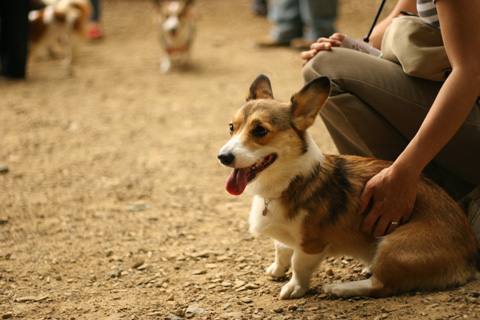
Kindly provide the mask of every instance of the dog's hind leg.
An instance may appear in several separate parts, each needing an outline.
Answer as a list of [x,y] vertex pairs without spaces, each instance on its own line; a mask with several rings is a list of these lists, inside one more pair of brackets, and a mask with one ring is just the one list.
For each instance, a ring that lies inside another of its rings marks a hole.
[[61,43],[63,44],[64,50],[64,58],[62,62],[62,67],[67,68],[71,66],[75,59],[75,50],[74,45],[76,45],[74,42],[73,38],[65,33],[64,33],[60,35]]
[[286,273],[290,267],[293,253],[293,249],[292,249],[277,241],[275,241],[275,253],[276,251],[275,261],[266,269],[266,274],[274,278],[279,278],[284,277]]
[[324,253],[316,254],[307,254],[298,249],[294,251],[292,258],[292,270],[293,272],[291,280],[282,288],[280,295],[280,299],[286,299],[299,298],[305,295],[309,288],[310,280],[313,273],[325,255]]
[[373,277],[369,279],[349,282],[328,284],[324,285],[324,292],[332,294],[338,297],[346,298],[360,296],[387,297],[395,294],[396,290],[385,286],[373,276]]
[[368,279],[364,280],[342,283],[338,283],[326,284],[324,286],[324,292],[332,294],[338,297],[342,297],[344,298],[356,296],[370,296],[372,289],[372,279]]

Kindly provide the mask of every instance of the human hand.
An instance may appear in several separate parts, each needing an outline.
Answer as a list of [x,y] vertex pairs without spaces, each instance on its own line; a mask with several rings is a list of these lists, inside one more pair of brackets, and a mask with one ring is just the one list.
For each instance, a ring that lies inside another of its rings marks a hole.
[[310,50],[304,51],[300,54],[303,61],[302,66],[303,66],[320,51],[325,50],[331,50],[332,47],[340,47],[345,36],[345,34],[340,33],[336,33],[327,38],[323,38],[325,37],[319,38],[316,42],[311,45]]
[[394,231],[402,224],[407,223],[411,216],[415,203],[419,177],[397,170],[394,165],[383,170],[368,181],[360,197],[360,205],[359,214],[364,214],[368,205],[372,202],[371,210],[366,214],[362,225],[361,230],[365,232],[371,232],[373,236],[379,237]]

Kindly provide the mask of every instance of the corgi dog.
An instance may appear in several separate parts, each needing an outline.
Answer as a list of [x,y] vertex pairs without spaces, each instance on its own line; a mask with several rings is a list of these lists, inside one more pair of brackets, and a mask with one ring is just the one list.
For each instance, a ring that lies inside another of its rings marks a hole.
[[35,60],[42,51],[53,50],[59,47],[59,43],[63,47],[64,55],[63,65],[67,67],[72,65],[77,60],[79,44],[85,39],[86,33],[86,26],[92,10],[89,0],[59,0],[55,1],[45,1],[46,6],[38,10],[34,10],[29,13],[30,28],[29,39],[29,62]]
[[327,77],[320,77],[310,82],[287,102],[274,101],[269,77],[261,74],[251,85],[247,101],[235,115],[230,125],[231,139],[221,148],[218,157],[222,164],[233,169],[226,183],[226,190],[233,195],[241,195],[245,189],[254,195],[249,221],[251,232],[268,236],[275,240],[276,260],[266,269],[266,274],[275,278],[285,277],[288,268],[292,270],[291,279],[281,288],[280,299],[300,298],[307,293],[313,272],[325,256],[350,256],[368,265],[371,275],[368,279],[349,282],[325,284],[323,288],[325,292],[340,297],[364,296],[385,297],[415,290],[439,290],[464,284],[478,276],[479,258],[476,238],[464,214],[454,201],[439,187],[426,177],[422,177],[418,185],[416,203],[410,220],[385,236],[376,238],[369,233],[360,231],[364,216],[359,215],[360,196],[367,181],[392,163],[376,159],[343,155],[327,155],[322,153],[307,131],[314,121],[329,95],[331,83]]
[[179,64],[187,65],[190,61],[190,54],[191,46],[193,42],[195,33],[195,21],[192,9],[193,0],[156,0],[156,6],[155,23],[158,31],[159,39],[162,51],[160,59],[160,69],[162,73],[166,73],[172,70],[173,64]]

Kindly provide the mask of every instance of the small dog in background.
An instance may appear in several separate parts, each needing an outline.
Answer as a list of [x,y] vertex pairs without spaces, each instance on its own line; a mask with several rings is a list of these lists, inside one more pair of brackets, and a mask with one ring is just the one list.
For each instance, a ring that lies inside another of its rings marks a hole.
[[230,125],[231,138],[221,150],[218,156],[222,164],[233,169],[225,185],[229,193],[239,196],[245,189],[255,195],[250,214],[250,229],[253,233],[267,235],[275,240],[276,256],[274,263],[266,270],[267,275],[276,278],[284,277],[288,269],[293,269],[290,281],[284,285],[280,293],[280,299],[300,298],[309,290],[310,278],[324,257],[347,255],[362,261],[369,267],[372,275],[369,279],[339,283],[323,284],[324,291],[340,297],[365,296],[384,297],[415,290],[439,290],[463,284],[479,276],[480,258],[475,235],[460,207],[438,186],[426,177],[420,178],[415,206],[409,223],[391,222],[391,233],[376,239],[369,233],[360,231],[364,216],[359,215],[360,195],[367,181],[392,163],[376,159],[344,155],[327,155],[322,153],[306,130],[314,123],[320,110],[329,96],[330,82],[326,76],[313,80],[291,98],[289,102],[274,100],[270,80],[262,74],[251,85],[247,101],[234,117]]
[[43,52],[47,51],[51,55],[56,55],[60,46],[63,52],[64,58],[63,62],[64,66],[69,67],[77,60],[79,46],[86,36],[86,27],[92,10],[89,0],[51,0],[44,2],[46,6],[38,10],[31,11],[29,15],[30,24],[29,45],[29,62],[33,61]]
[[195,20],[192,11],[192,6],[193,0],[156,0],[156,12],[154,21],[158,31],[160,44],[163,52],[160,59],[160,69],[164,74],[172,70],[173,64],[177,64],[187,65],[190,60],[190,51],[195,32]]

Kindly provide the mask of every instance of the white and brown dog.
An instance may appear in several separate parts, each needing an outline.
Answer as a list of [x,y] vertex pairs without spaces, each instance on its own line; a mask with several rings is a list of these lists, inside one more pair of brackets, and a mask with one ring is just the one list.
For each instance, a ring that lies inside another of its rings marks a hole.
[[234,168],[227,181],[226,188],[231,194],[240,195],[245,189],[255,195],[250,214],[250,229],[253,233],[267,235],[275,240],[276,254],[275,262],[267,269],[266,274],[276,278],[285,276],[287,269],[292,268],[291,280],[281,289],[280,298],[285,299],[302,297],[308,290],[312,274],[325,256],[348,255],[365,263],[373,275],[368,279],[357,281],[324,285],[325,292],[341,297],[362,296],[383,297],[414,290],[437,290],[464,284],[478,276],[479,257],[476,239],[464,214],[454,201],[440,188],[424,176],[419,183],[415,207],[410,221],[384,237],[377,238],[360,230],[363,219],[358,213],[360,195],[367,181],[391,163],[377,159],[337,155],[324,155],[307,132],[329,95],[331,81],[326,77],[317,78],[308,84],[287,103],[274,100],[269,79],[261,74],[252,85],[246,104],[236,113],[230,126],[231,139],[221,150],[218,157],[223,165]]
[[67,67],[71,66],[77,60],[79,46],[86,36],[86,26],[91,13],[91,5],[89,0],[54,0],[45,2],[47,5],[42,9],[31,11],[29,15],[30,24],[29,47],[29,62],[33,61],[41,52],[53,50],[61,45],[64,56],[63,64]]
[[160,70],[164,73],[169,72],[172,68],[174,63],[185,66],[190,62],[190,51],[194,39],[195,29],[195,21],[192,9],[193,0],[156,0],[156,12],[154,20],[158,31],[159,39],[162,51],[160,59]]

